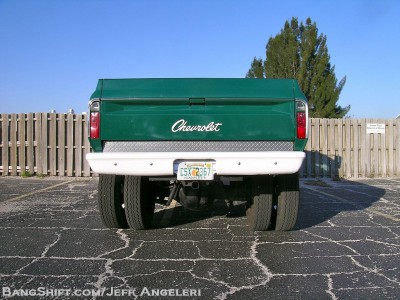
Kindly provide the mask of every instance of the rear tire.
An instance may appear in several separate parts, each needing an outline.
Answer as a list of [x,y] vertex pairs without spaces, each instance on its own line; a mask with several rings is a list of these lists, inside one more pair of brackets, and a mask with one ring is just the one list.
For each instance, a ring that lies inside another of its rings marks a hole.
[[98,205],[101,218],[104,225],[109,228],[127,228],[127,223],[123,206],[123,192],[124,176],[107,175],[99,174],[98,193]]
[[277,176],[276,185],[277,183],[277,201],[276,220],[275,231],[288,231],[293,229],[296,223],[297,219],[299,203],[299,178],[297,173],[293,174]]
[[273,181],[271,176],[259,176],[251,178],[251,188],[250,197],[247,208],[246,213],[249,229],[252,231],[263,231],[268,229],[270,225],[272,209],[273,197]]
[[146,229],[150,227],[153,219],[155,206],[155,189],[151,187],[151,183],[147,177],[133,176],[126,176],[125,179],[124,190],[125,212],[128,225],[133,229],[141,230]]

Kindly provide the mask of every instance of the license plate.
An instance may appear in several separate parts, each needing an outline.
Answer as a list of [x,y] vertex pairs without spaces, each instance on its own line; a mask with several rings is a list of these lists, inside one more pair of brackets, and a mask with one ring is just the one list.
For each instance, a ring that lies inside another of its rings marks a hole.
[[178,166],[177,179],[180,180],[214,180],[213,166],[212,162],[181,162]]

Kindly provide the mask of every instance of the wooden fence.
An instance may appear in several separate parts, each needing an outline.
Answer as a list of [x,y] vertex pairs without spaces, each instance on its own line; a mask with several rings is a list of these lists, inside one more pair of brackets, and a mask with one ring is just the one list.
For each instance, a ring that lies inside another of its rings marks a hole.
[[31,174],[57,176],[72,176],[79,177],[92,175],[90,168],[85,158],[85,154],[91,151],[88,139],[87,122],[86,115],[76,114],[36,113],[30,113],[28,114],[2,114],[0,121],[1,141],[0,150],[2,163],[0,167],[0,171],[3,176],[10,175],[14,176],[24,174]]
[[[306,159],[300,172],[303,177],[359,178],[360,177],[387,177],[400,176],[400,120],[364,119],[310,119],[310,123],[309,140],[306,147]],[[367,133],[367,128],[373,124],[382,124],[380,133]]]
[[[80,177],[94,175],[85,158],[86,153],[90,152],[90,146],[88,142],[87,116],[78,114],[34,113],[27,114],[2,114],[0,120],[0,155],[1,159],[0,174],[4,176],[10,175],[15,176],[27,174],[58,176],[71,176]],[[306,159],[300,172],[300,176],[307,177],[355,178],[362,177],[385,177],[400,176],[400,120],[354,119],[310,119],[309,141],[306,147]],[[367,127],[368,123],[384,124],[383,133],[367,133]]]

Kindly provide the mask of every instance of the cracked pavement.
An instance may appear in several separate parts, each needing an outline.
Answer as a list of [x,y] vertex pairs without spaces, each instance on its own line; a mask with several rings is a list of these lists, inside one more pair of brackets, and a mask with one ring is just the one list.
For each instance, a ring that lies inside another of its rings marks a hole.
[[[370,179],[336,182],[301,179],[301,201],[298,220],[295,230],[288,232],[248,232],[244,211],[239,208],[232,211],[217,205],[210,213],[186,212],[180,206],[167,208],[157,206],[153,229],[144,231],[110,230],[103,227],[97,209],[97,179],[73,180],[67,178],[27,179],[6,177],[0,179],[0,287],[15,289],[34,289],[41,287],[60,289],[112,289],[192,289],[201,290],[201,297],[161,297],[168,299],[186,298],[219,299],[398,299],[400,294],[400,178],[386,179]],[[61,296],[52,298],[66,299],[71,297]],[[133,298],[151,298],[134,295]]]

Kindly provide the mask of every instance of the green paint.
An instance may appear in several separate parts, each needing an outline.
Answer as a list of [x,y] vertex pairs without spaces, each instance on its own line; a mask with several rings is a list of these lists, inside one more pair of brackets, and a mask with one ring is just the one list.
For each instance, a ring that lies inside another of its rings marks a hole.
[[295,141],[295,150],[303,150],[307,141],[297,141],[295,137],[295,99],[305,99],[295,80],[265,79],[101,79],[91,99],[97,98],[101,100],[100,105],[101,116],[100,120],[101,138],[97,140],[92,140],[91,144],[96,152],[101,151],[102,141],[113,140],[284,140]]

